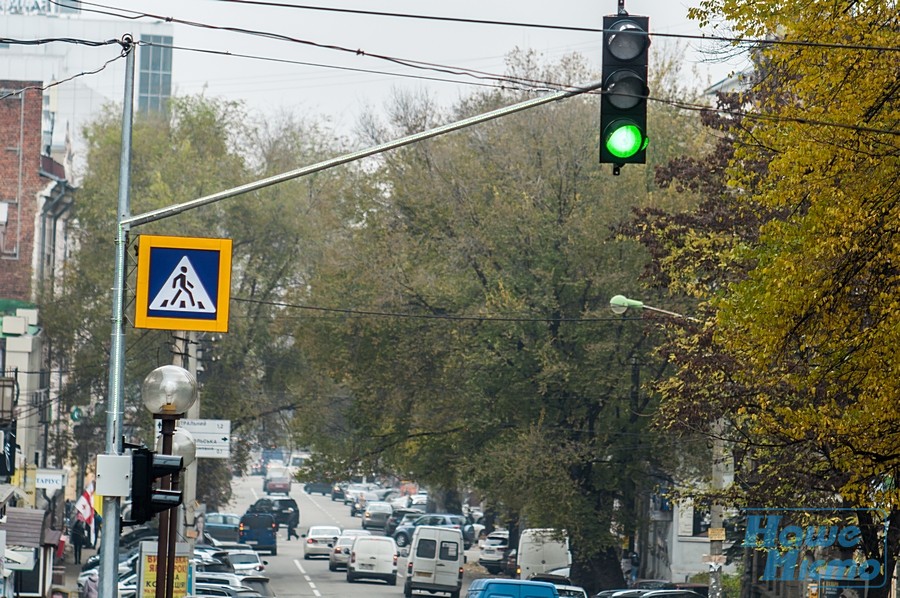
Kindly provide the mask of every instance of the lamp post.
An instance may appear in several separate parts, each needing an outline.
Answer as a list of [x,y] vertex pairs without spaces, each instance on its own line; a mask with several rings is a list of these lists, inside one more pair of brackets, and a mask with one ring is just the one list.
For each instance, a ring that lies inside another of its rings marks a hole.
[[[178,514],[167,511],[168,520],[167,543],[167,554],[165,584],[165,598],[172,598],[174,591],[174,581],[176,546],[176,537],[178,533]],[[171,439],[172,443],[171,454],[182,457],[182,464],[185,469],[192,464],[196,457],[196,444],[191,434],[187,430],[175,427]],[[161,435],[158,440],[156,448],[158,452],[165,454],[163,450],[164,437]],[[171,490],[179,490],[179,480],[177,476],[173,476],[171,483]]]
[[[153,415],[154,419],[160,419],[162,424],[160,442],[162,455],[173,455],[173,438],[175,434],[175,423],[191,406],[197,400],[197,384],[193,375],[185,369],[174,365],[165,365],[154,370],[144,379],[141,394],[145,406]],[[173,517],[169,510],[163,510],[159,517],[159,534],[157,556],[156,598],[171,598],[173,593],[175,541],[177,522],[177,517]],[[168,476],[162,480],[163,489],[178,489],[178,476]]]
[[[713,501],[710,506],[710,526],[708,530],[710,545],[710,553],[708,557],[710,579],[709,590],[709,598],[722,598],[722,569],[725,561],[724,550],[725,531],[723,525],[723,507],[720,503]],[[712,490],[717,491],[724,489],[724,462],[725,448],[722,436],[722,424],[720,420],[713,423],[713,435]],[[628,298],[622,295],[616,295],[610,299],[610,308],[616,315],[623,315],[629,308],[647,310],[674,318],[696,323],[701,320],[678,313],[647,305],[640,301]]]

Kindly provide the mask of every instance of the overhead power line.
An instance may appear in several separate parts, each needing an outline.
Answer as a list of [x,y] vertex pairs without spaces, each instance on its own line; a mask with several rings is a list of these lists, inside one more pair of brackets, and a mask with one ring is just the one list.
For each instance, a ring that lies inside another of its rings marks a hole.
[[[605,33],[602,28],[507,21],[451,17],[418,14],[304,5],[262,0],[219,0],[226,3],[327,12],[372,16],[450,22],[469,24],[503,26],[592,33]],[[700,41],[714,41],[753,46],[766,45],[780,45],[815,48],[887,52],[900,52],[900,46],[879,46],[859,44],[846,44],[800,40],[746,38],[723,36],[700,35],[651,32],[650,37],[682,39]],[[213,28],[219,27],[198,23],[96,3],[80,2],[82,6],[94,6],[110,10],[116,10],[134,15],[130,17],[113,13],[102,13],[131,19],[147,17],[176,23]],[[237,31],[237,29],[221,28]]]
[[91,75],[99,73],[108,67],[112,63],[122,58],[127,54],[124,49],[120,55],[108,60],[95,70],[82,72],[58,81],[54,81],[43,86],[28,86],[12,91],[0,95],[0,101],[10,97],[18,95],[32,89],[43,91],[70,81],[80,77]]

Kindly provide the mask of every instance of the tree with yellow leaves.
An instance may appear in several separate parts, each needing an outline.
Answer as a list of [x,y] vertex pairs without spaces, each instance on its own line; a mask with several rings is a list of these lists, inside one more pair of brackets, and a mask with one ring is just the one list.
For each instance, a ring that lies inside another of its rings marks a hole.
[[[662,384],[667,424],[711,434],[711,423],[723,416],[737,451],[749,457],[729,494],[735,506],[836,507],[856,509],[855,518],[863,529],[862,550],[886,565],[871,585],[876,586],[892,573],[900,545],[900,514],[896,482],[900,468],[900,418],[895,402],[900,394],[900,363],[896,348],[900,339],[900,127],[900,14],[896,1],[792,1],[706,0],[691,13],[704,24],[726,22],[741,39],[766,39],[756,47],[758,69],[750,91],[723,111],[727,167],[703,172],[683,162],[661,172],[665,179],[709,194],[700,211],[692,214],[642,214],[630,231],[654,251],[657,283],[697,299],[710,316],[702,330],[680,332],[666,350],[677,372]],[[887,510],[889,525],[866,524],[874,507]],[[889,588],[871,589],[869,596],[886,595]]]

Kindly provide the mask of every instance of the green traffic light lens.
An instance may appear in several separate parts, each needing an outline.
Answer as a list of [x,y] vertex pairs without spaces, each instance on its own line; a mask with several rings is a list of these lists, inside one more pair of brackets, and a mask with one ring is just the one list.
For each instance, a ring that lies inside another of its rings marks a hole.
[[645,148],[647,144],[647,140],[639,127],[632,123],[620,122],[622,123],[615,123],[606,137],[605,144],[607,151],[614,156],[620,158],[629,158]]

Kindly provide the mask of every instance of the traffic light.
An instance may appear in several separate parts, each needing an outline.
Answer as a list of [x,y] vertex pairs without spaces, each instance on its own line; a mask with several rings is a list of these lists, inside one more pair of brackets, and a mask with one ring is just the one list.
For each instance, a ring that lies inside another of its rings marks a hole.
[[626,14],[604,17],[603,26],[602,90],[601,109],[600,163],[611,163],[615,165],[613,174],[618,174],[619,168],[626,163],[645,163],[645,151],[648,142],[647,127],[648,66],[649,30],[649,16],[630,16]]
[[150,520],[158,513],[182,504],[182,493],[178,491],[160,489],[153,486],[158,479],[171,475],[175,476],[179,475],[183,467],[183,461],[181,456],[157,454],[144,447],[132,448],[132,472],[131,511],[130,522],[141,524]]

